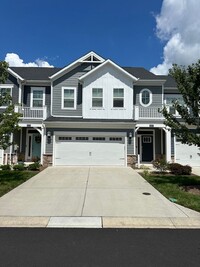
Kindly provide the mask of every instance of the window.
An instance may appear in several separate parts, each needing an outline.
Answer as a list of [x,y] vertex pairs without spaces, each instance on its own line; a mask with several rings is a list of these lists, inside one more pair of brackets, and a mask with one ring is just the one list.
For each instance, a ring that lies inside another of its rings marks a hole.
[[62,88],[62,109],[75,109],[76,107],[76,88]]
[[[10,87],[6,85],[2,85],[1,87],[0,85],[0,95],[2,98],[6,96],[7,95],[11,95],[12,93],[12,87]],[[6,102],[4,102],[0,108],[4,108],[4,107],[8,106],[8,103]]]
[[140,93],[140,104],[145,107],[149,106],[152,102],[152,94],[150,90],[148,89],[143,89]]
[[72,140],[72,137],[68,137],[64,136],[65,137],[59,137],[59,141],[67,141]]
[[121,108],[124,107],[124,89],[122,88],[117,88],[113,89],[113,107],[117,107]]
[[93,88],[92,91],[92,107],[103,107],[103,89],[101,88]]
[[179,115],[175,108],[173,106],[173,102],[177,101],[180,103],[178,104],[184,105],[184,101],[182,96],[179,94],[169,94],[165,95],[165,103],[168,107],[169,112],[174,115],[178,116]]
[[109,140],[112,141],[122,141],[122,137],[110,137]]
[[31,107],[38,108],[42,108],[45,104],[45,88],[41,87],[35,88],[32,87],[31,90]]
[[152,137],[148,136],[144,136],[143,139],[143,143],[151,143],[152,141]]
[[76,140],[89,140],[89,138],[87,137],[76,137]]
[[93,137],[93,140],[98,141],[105,141],[105,137]]

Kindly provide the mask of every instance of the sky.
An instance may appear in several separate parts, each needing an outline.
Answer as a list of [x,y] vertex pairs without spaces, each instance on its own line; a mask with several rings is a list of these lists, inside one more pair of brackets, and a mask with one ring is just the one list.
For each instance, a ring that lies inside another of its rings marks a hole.
[[144,67],[156,74],[167,74],[169,69],[173,63],[185,65],[195,62],[200,58],[200,0],[141,0],[137,1],[131,0],[103,0],[99,1],[91,0],[79,0],[75,1],[63,0],[36,0],[32,1],[22,0],[0,0],[1,22],[0,60],[6,60],[10,66],[63,67],[74,61],[90,51],[94,51],[105,59],[110,59],[121,66],[133,66]]

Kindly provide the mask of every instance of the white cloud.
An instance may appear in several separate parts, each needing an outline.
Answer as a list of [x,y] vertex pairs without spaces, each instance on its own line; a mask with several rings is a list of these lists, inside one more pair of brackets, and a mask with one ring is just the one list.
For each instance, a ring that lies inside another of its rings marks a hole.
[[163,2],[160,14],[156,18],[156,23],[157,35],[160,40],[166,42],[163,51],[163,62],[150,70],[156,74],[167,74],[169,69],[172,65],[172,63],[183,65],[187,65],[196,62],[200,57],[200,18],[199,14],[200,8],[200,0],[163,0]]
[[36,59],[34,62],[24,63],[23,59],[20,58],[19,55],[18,55],[14,53],[7,53],[5,59],[5,61],[9,63],[9,66],[24,67],[54,67],[54,66],[49,64],[47,61],[40,59]]

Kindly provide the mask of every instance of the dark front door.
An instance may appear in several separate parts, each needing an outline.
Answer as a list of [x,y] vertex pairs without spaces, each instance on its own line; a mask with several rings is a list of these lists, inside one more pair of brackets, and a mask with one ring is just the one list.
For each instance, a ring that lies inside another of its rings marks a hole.
[[142,135],[142,161],[145,162],[151,162],[153,159],[153,135]]

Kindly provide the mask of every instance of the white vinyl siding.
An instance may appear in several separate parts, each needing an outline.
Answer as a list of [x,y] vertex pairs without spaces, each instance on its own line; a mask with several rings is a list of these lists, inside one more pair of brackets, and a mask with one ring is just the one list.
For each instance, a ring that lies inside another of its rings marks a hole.
[[31,90],[31,101],[30,103],[31,107],[36,108],[42,108],[45,104],[45,88],[43,87],[32,87]]
[[65,88],[67,87],[63,87],[62,90],[62,109],[76,109],[76,88],[71,87]]

